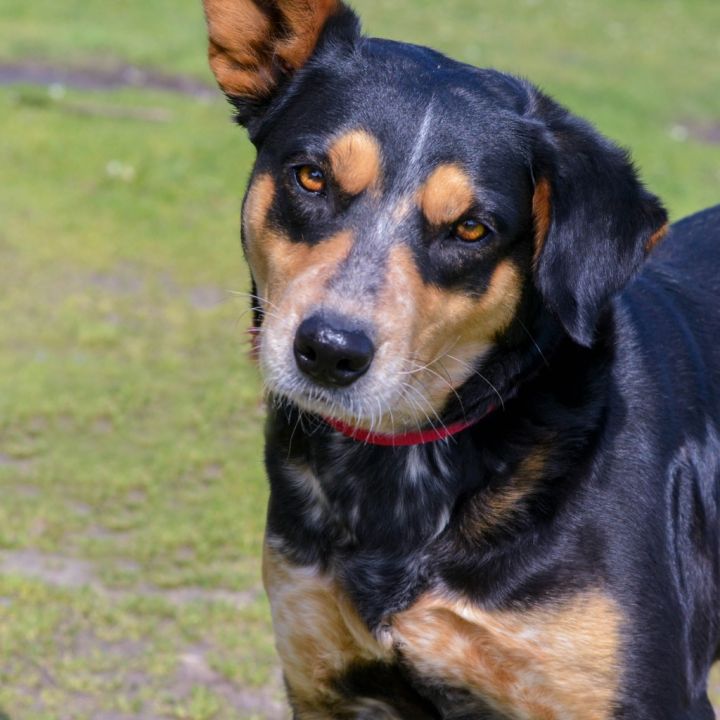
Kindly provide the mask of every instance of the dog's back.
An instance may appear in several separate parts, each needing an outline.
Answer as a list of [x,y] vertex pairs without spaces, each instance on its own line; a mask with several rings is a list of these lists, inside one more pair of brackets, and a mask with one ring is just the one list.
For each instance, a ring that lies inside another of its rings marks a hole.
[[676,696],[702,697],[709,667],[715,657],[720,616],[720,312],[720,205],[677,222],[653,251],[639,274],[613,302],[611,320],[613,342],[608,409],[601,444],[595,456],[597,474],[604,484],[593,505],[611,536],[607,550],[613,559],[615,593],[625,595],[635,633],[633,669],[641,686],[648,687],[648,670],[658,657],[663,657],[663,682],[654,681],[628,717],[640,717],[654,703],[666,710],[668,718],[712,718],[707,701],[700,701],[689,711],[684,711]]
[[616,304],[620,316],[629,315],[648,372],[655,374],[658,389],[655,401],[661,404],[659,428],[671,433],[696,431],[710,422],[720,427],[720,294],[720,206],[715,206],[675,223],[666,237],[655,247],[640,273],[621,294]]

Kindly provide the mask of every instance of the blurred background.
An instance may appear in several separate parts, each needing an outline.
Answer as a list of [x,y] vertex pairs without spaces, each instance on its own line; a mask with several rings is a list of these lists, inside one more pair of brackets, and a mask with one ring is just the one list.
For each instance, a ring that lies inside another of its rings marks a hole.
[[[0,720],[267,719],[285,718],[259,564],[266,492],[261,460],[262,409],[258,376],[247,358],[248,281],[239,246],[239,205],[254,154],[207,71],[204,23],[199,0],[3,0],[0,9]],[[632,151],[647,184],[665,199],[674,219],[720,200],[720,3],[701,0],[420,0],[354,0],[368,33],[432,45],[462,60],[525,75]]]

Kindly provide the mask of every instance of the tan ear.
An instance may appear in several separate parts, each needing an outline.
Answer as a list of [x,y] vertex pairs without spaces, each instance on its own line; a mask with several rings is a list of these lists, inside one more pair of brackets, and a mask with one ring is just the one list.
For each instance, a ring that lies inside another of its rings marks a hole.
[[222,90],[228,95],[262,100],[270,96],[280,80],[303,66],[314,51],[327,20],[343,8],[341,0],[203,0],[209,35],[209,59],[211,68]]

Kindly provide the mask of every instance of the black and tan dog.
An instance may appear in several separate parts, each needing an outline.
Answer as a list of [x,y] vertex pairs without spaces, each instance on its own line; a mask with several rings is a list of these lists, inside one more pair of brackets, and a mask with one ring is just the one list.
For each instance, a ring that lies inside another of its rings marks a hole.
[[451,718],[672,720],[713,718],[705,682],[719,642],[720,358],[720,207],[667,227],[664,208],[640,183],[626,155],[526,81],[454,62],[429,49],[361,36],[355,15],[338,0],[205,0],[212,68],[259,152],[244,206],[243,242],[254,280],[259,354],[271,404],[267,425],[267,469],[272,484],[263,572],[288,691],[296,718]]

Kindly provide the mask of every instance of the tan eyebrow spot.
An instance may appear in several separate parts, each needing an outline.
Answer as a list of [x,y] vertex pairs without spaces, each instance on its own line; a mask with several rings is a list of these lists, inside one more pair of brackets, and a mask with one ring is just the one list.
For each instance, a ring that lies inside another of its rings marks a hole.
[[343,191],[351,195],[357,195],[369,188],[378,188],[380,179],[381,152],[378,140],[365,130],[353,130],[335,140],[329,151],[329,157],[335,179]]
[[434,225],[448,224],[457,220],[472,207],[475,194],[472,180],[468,173],[463,168],[456,164],[443,164],[434,170],[418,192],[418,203],[428,222]]

